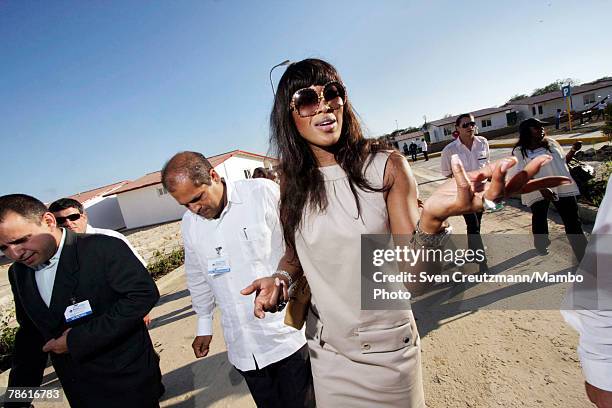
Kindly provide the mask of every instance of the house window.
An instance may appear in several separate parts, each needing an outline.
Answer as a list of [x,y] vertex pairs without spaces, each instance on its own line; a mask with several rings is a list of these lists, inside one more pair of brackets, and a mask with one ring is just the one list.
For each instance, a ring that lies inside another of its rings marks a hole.
[[536,107],[534,106],[532,106],[532,115],[535,116],[536,114]]
[[593,93],[589,94],[583,95],[583,103],[584,105],[593,104],[595,103],[595,93]]
[[539,106],[538,107],[538,114],[542,115],[543,113],[543,106],[541,105]]
[[244,171],[244,175],[246,179],[252,178],[251,175],[251,171],[249,169],[245,169]]
[[483,128],[492,126],[492,124],[491,119],[484,119],[482,120],[481,121],[481,127]]
[[444,134],[444,136],[447,136],[452,135],[453,131],[452,128],[445,128],[447,127],[443,128]]
[[161,188],[157,188],[157,192],[158,196],[162,196],[168,194],[168,190],[164,187],[159,187]]

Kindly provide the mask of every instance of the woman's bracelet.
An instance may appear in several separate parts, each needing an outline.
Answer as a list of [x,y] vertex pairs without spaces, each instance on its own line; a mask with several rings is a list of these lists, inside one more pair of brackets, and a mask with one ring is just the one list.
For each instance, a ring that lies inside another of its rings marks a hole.
[[417,224],[411,240],[411,243],[417,248],[419,247],[436,248],[444,246],[450,237],[452,231],[452,227],[448,223],[441,232],[430,234],[422,231],[420,227],[420,219]]
[[278,270],[271,276],[278,275],[287,278],[288,282],[288,290],[293,284],[293,279],[289,273],[287,271],[283,270]]

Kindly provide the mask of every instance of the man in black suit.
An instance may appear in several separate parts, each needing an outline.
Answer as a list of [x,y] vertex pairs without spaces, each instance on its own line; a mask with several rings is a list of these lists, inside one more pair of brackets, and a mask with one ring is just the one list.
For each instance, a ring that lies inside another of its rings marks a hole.
[[142,319],[159,300],[159,293],[147,270],[123,241],[115,238],[101,235],[84,235],[58,228],[54,217],[40,201],[27,195],[13,194],[0,197],[0,251],[16,262],[9,268],[9,278],[13,292],[19,329],[16,336],[13,364],[9,378],[9,387],[40,387],[48,353],[71,407],[157,407],[162,390],[159,359],[155,353],[147,330]]

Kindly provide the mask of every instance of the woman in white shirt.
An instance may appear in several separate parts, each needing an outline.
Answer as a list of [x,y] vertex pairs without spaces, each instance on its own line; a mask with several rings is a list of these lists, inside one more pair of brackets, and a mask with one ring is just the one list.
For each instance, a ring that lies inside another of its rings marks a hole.
[[571,177],[567,164],[577,147],[573,147],[571,152],[566,155],[558,142],[547,137],[544,128],[545,123],[535,118],[531,118],[522,122],[519,127],[519,139],[512,152],[518,161],[517,165],[511,170],[511,174],[521,171],[533,158],[546,154],[552,156],[552,161],[540,169],[535,177],[556,176],[562,176],[570,178],[573,182],[556,187],[537,190],[521,196],[522,203],[530,207],[532,212],[532,232],[534,236],[534,245],[540,253],[547,254],[550,243],[548,236],[548,209],[551,201],[561,217],[573,251],[578,261],[582,259],[587,242],[583,232],[580,218],[578,212],[577,197],[580,193],[576,184]]

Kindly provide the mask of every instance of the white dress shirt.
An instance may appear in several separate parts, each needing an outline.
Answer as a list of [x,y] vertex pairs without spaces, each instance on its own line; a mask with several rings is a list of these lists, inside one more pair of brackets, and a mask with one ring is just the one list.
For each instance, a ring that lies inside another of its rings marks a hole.
[[[269,276],[276,271],[280,259],[284,253],[284,248],[278,212],[279,186],[270,180],[259,178],[226,183],[227,193],[227,204],[218,219],[208,220],[187,210],[182,220],[182,232],[185,250],[185,271],[194,309],[198,317],[197,336],[212,335],[212,321],[215,304],[221,309],[221,322],[228,352],[228,359],[238,369],[244,371],[262,368],[291,355],[306,343],[304,333],[284,324],[285,313],[267,313],[262,321],[254,316],[254,295],[244,296],[239,292],[258,278]],[[209,263],[221,258],[228,259],[231,271],[218,275],[208,274]]]
[[35,278],[38,290],[45,304],[49,307],[52,295],[56,273],[60,257],[64,244],[66,235],[66,231],[62,227],[62,237],[56,253],[45,263],[35,268]]
[[452,175],[451,159],[452,155],[457,154],[461,160],[466,171],[473,171],[481,168],[488,164],[490,159],[489,146],[487,139],[480,136],[475,136],[470,151],[461,141],[459,137],[444,148],[441,155],[441,172],[444,176],[448,177]]
[[125,242],[133,253],[146,268],[147,264],[145,261],[131,244],[127,238],[122,234],[116,231],[109,229],[95,228],[88,224],[85,233],[88,234],[99,234],[103,235],[110,236],[120,239]]
[[586,381],[594,386],[607,391],[612,391],[612,274],[610,270],[610,264],[612,257],[612,204],[612,177],[608,182],[606,193],[598,211],[591,237],[583,260],[580,266],[584,274],[594,273],[597,277],[597,285],[594,291],[586,292],[590,299],[583,303],[588,303],[596,298],[602,310],[590,310],[580,305],[585,298],[581,298],[578,288],[571,287],[566,299],[568,310],[561,310],[565,319],[580,335],[578,347],[578,353]]

